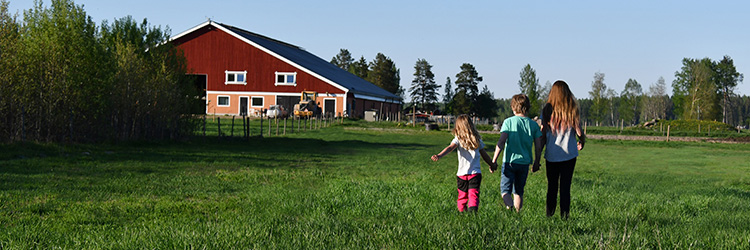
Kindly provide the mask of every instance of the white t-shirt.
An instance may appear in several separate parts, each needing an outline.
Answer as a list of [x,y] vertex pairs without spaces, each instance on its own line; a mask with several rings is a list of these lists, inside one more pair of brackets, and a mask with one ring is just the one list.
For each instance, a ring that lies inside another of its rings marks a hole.
[[481,173],[480,161],[481,157],[479,150],[484,149],[485,145],[481,139],[479,141],[480,147],[474,150],[468,150],[463,147],[456,136],[450,144],[458,144],[458,167],[457,176],[469,175],[473,174],[477,174]]

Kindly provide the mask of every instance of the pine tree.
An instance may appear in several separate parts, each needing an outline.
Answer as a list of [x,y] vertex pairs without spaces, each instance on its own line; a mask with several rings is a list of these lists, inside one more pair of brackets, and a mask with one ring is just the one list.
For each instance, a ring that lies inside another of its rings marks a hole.
[[367,79],[369,72],[368,64],[363,55],[359,60],[352,63],[349,67],[348,71],[353,74],[358,76],[363,79]]
[[370,70],[368,73],[367,80],[376,85],[394,94],[399,94],[401,89],[400,82],[399,69],[396,68],[395,64],[392,60],[381,53],[378,53],[373,61],[369,65]]
[[339,54],[332,58],[331,63],[342,69],[347,70],[350,68],[354,61],[352,57],[350,52],[346,49],[341,48]]
[[518,83],[520,88],[521,93],[526,94],[529,99],[530,103],[529,117],[538,116],[541,110],[540,99],[539,101],[540,93],[539,80],[536,75],[536,71],[528,63],[520,73],[520,79]]
[[422,110],[426,110],[426,105],[435,103],[438,99],[437,91],[440,86],[435,83],[433,71],[431,71],[432,67],[425,59],[418,59],[415,65],[414,81],[413,79],[410,90],[410,96],[414,102],[420,102]]
[[465,63],[460,66],[461,71],[456,75],[456,80],[455,82],[457,86],[456,93],[463,90],[467,95],[473,99],[478,95],[478,83],[482,81],[483,77],[479,75],[475,68],[471,63]]
[[497,116],[498,105],[496,100],[494,99],[494,95],[485,84],[477,98],[475,108],[477,116],[484,118],[489,118]]
[[450,102],[453,97],[453,91],[450,77],[446,77],[446,84],[444,85],[444,89],[443,102],[446,106]]
[[465,63],[460,66],[461,71],[456,76],[456,94],[451,104],[452,111],[457,114],[472,114],[476,115],[476,103],[478,95],[478,83],[482,81],[483,77],[479,75],[474,66],[469,63]]
[[734,90],[738,83],[742,82],[744,77],[741,73],[737,72],[735,65],[734,67],[733,59],[727,55],[725,55],[720,62],[718,62],[715,68],[717,89],[721,99],[722,117],[724,123],[728,123],[729,121],[730,112],[734,113],[731,100],[734,95]]

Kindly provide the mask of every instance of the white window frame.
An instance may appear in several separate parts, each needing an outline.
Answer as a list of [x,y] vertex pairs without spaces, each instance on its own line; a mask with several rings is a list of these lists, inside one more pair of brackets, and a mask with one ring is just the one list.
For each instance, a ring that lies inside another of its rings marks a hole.
[[[266,99],[262,96],[251,96],[249,100],[250,102],[250,107],[253,108],[263,108],[265,103],[264,104],[264,99]],[[257,99],[255,98],[260,98],[262,103],[258,106],[254,105],[253,99]]]
[[[275,72],[274,83],[275,81],[275,86],[296,86],[297,84],[297,72]],[[293,76],[294,80],[292,83],[286,82],[287,78],[287,76],[291,76],[289,75]],[[278,82],[278,78],[280,75],[284,76],[285,82]]]
[[[218,95],[217,98],[217,107],[230,107],[231,105],[231,97],[227,95]],[[227,99],[227,105],[221,105],[219,99],[223,98],[221,97],[226,97]]]
[[[247,71],[225,71],[225,85],[233,84],[237,84],[246,85],[247,83]],[[234,74],[235,76],[235,80],[233,81],[229,81],[229,76],[230,74]],[[237,81],[237,75],[241,75],[239,74],[243,75],[243,81]]]

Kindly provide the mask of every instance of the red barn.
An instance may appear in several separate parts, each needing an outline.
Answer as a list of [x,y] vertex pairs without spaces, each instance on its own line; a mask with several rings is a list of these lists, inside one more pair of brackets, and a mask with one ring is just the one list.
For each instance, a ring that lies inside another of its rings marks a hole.
[[171,42],[183,51],[187,62],[188,71],[195,75],[201,85],[205,82],[206,114],[227,114],[232,115],[253,114],[272,105],[281,105],[290,111],[294,104],[299,102],[301,93],[305,91],[313,91],[318,93],[317,102],[324,113],[335,116],[346,115],[361,118],[366,110],[380,110],[383,115],[395,114],[400,110],[401,98],[306,51],[300,47],[241,29],[209,20],[172,38]]

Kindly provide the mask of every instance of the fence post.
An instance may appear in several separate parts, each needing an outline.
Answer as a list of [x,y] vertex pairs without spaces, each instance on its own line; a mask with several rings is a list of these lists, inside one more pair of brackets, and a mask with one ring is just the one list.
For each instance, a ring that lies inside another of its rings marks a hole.
[[260,117],[260,132],[259,136],[262,137],[263,137],[263,112],[261,112]]
[[587,131],[587,121],[584,121],[584,134],[588,134]]
[[203,135],[205,138],[206,134],[206,114],[204,114],[203,119]]
[[21,134],[22,142],[26,140],[25,127],[25,109],[23,105],[22,104],[21,111],[21,125],[22,129],[21,130]]
[[268,121],[268,136],[270,137],[272,135],[271,132],[271,121],[269,116]]
[[284,122],[283,135],[286,135],[286,130],[288,117],[285,117],[284,120]]
[[415,109],[416,105],[414,105],[413,108],[412,117],[413,127],[416,127],[416,111]]
[[668,125],[667,132],[667,142],[671,141],[670,140],[669,137],[670,139],[670,133],[671,125]]
[[233,137],[234,125],[235,120],[235,116],[232,116],[232,121],[231,126],[230,137]]
[[70,110],[69,123],[69,134],[70,140],[72,143],[73,139],[73,111],[72,106]]
[[220,120],[221,121],[220,117],[217,117],[217,121],[218,131],[219,138],[223,137],[222,136],[221,129],[221,124]]
[[276,136],[280,135],[279,134],[279,128],[278,115],[277,115],[274,120],[276,125]]

